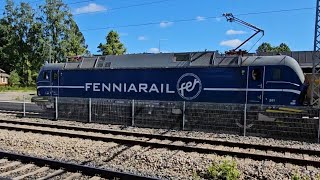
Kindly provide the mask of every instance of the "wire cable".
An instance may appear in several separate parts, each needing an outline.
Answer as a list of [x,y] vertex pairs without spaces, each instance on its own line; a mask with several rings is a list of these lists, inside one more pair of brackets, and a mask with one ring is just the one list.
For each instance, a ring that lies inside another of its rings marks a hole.
[[[118,28],[138,27],[144,26],[157,25],[163,22],[162,20],[161,22],[157,21],[159,22],[154,22],[135,24],[124,25],[112,26],[96,28],[84,29],[80,31],[84,31],[83,32],[89,31],[93,31]],[[279,10],[266,11],[258,12],[254,12],[239,14],[234,15],[237,16],[246,16],[250,15],[269,14],[276,13],[289,12],[307,10],[313,10],[316,8],[314,7],[306,7],[304,8],[285,9]],[[198,19],[196,18],[191,18],[187,19],[181,19],[177,20],[165,21],[168,23],[178,23],[185,22],[198,21]],[[204,17],[205,20],[212,19],[223,18],[224,16],[220,15],[222,16],[216,16]]]
[[98,11],[91,12],[87,12],[74,14],[74,16],[79,15],[88,14],[101,13],[99,12],[112,11],[117,10],[130,8],[135,7],[145,6],[148,5],[157,4],[165,2],[171,1],[173,0],[160,0],[156,1],[148,2],[143,3],[135,4],[124,6],[112,8],[102,10]]

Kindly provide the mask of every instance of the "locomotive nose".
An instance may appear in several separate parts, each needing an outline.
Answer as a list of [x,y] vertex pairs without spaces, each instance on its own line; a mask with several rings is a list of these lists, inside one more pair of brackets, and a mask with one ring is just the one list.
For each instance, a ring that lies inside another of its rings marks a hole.
[[300,88],[301,92],[299,96],[299,100],[298,98],[299,105],[309,104],[308,103],[308,102],[310,98],[308,96],[308,94],[309,84],[305,83],[301,85],[301,90]]

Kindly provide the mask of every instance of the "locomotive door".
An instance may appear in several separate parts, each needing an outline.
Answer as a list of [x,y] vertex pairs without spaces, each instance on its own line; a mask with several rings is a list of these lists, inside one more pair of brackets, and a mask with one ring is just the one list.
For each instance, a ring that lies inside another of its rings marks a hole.
[[248,92],[247,103],[250,104],[263,104],[264,86],[264,82],[265,70],[264,66],[252,66],[248,67],[249,72],[248,81]]
[[59,71],[57,70],[52,70],[51,73],[51,96],[56,97],[54,96],[59,96],[59,87],[58,89],[59,83]]

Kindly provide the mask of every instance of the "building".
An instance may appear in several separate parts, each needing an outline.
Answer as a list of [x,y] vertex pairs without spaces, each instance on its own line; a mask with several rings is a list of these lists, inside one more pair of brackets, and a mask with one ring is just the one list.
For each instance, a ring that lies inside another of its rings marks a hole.
[[3,86],[8,85],[8,81],[9,75],[5,73],[5,71],[1,69],[0,70],[0,86]]

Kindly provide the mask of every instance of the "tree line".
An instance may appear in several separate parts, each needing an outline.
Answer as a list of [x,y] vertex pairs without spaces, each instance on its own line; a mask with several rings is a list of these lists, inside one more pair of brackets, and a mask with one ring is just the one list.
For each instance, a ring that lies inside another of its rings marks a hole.
[[[13,84],[27,86],[34,85],[39,70],[46,61],[54,63],[67,61],[67,57],[79,55],[90,55],[83,35],[74,19],[70,9],[62,0],[45,0],[44,5],[34,8],[28,3],[22,2],[16,5],[13,0],[6,0],[3,16],[0,20],[0,67],[11,74],[14,80]],[[113,43],[109,44],[100,44],[98,47],[102,53],[106,55],[111,54],[122,54],[126,52],[124,45],[119,41],[119,36],[115,31],[111,31],[105,39]]]
[[40,6],[36,9],[33,9],[29,3],[22,2],[18,5],[14,4],[13,0],[6,0],[5,10],[4,11],[3,16],[0,20],[0,67],[4,69],[7,72],[13,72],[19,75],[22,84],[27,86],[34,84],[37,73],[45,61],[58,62],[62,62],[68,56],[82,54],[87,52],[87,46],[84,38],[72,16],[68,7],[60,0],[46,0],[44,5]]

